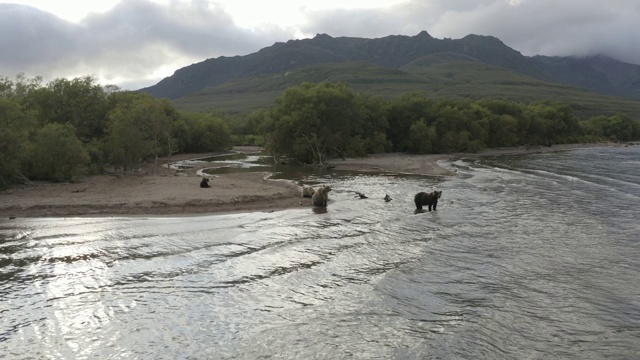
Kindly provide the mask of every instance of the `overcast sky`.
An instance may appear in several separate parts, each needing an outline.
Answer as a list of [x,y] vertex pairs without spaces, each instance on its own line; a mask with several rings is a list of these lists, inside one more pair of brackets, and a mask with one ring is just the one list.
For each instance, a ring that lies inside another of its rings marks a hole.
[[492,35],[524,55],[577,56],[604,54],[626,62],[640,65],[640,0],[333,0],[86,0],[16,0],[9,2],[0,2],[0,75],[12,79],[19,73],[25,73],[28,77],[43,76],[45,81],[88,75],[94,76],[103,84],[115,84],[125,89],[136,89],[154,84],[179,68],[211,58],[250,54],[277,42],[310,37],[322,32],[334,37],[346,36],[376,38],[392,35],[415,35],[424,30],[436,38],[461,38],[469,34]]

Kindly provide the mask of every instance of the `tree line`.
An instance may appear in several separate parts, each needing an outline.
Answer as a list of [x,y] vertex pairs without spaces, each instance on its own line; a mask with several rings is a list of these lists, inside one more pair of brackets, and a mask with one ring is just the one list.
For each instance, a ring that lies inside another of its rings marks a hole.
[[99,86],[93,77],[81,77],[70,80],[58,79],[43,85],[40,77],[29,79],[20,73],[14,81],[0,76],[0,188],[26,180],[72,181],[85,174],[98,173],[108,164],[118,171],[127,171],[139,168],[144,161],[157,161],[161,157],[169,156],[178,152],[197,153],[223,150],[231,146],[231,132],[226,121],[220,115],[184,112],[176,110],[170,101],[135,92],[121,90],[114,86]]
[[179,153],[200,153],[224,150],[235,144],[262,145],[276,157],[287,156],[304,163],[321,164],[329,158],[363,156],[370,153],[386,152],[429,153],[472,152],[495,147],[605,141],[630,141],[640,139],[640,122],[625,115],[601,116],[588,119],[577,119],[569,105],[560,103],[517,103],[503,100],[433,99],[416,92],[407,93],[392,99],[383,99],[356,92],[344,83],[305,83],[290,88],[274,101],[273,107],[234,117],[218,113],[196,113],[177,110],[169,100],[157,99],[145,94],[121,90],[114,86],[99,86],[93,77],[54,80],[43,86],[41,77],[29,79],[19,74],[14,81],[0,77],[0,187],[26,180],[72,181],[85,174],[98,173],[108,164],[118,171],[129,171],[139,168],[143,162],[153,161],[157,168],[159,158]]
[[418,154],[464,152],[476,152],[486,148],[521,146],[549,146],[553,144],[610,141],[631,141],[640,139],[640,120],[631,118],[627,115],[601,116],[578,120],[569,104],[544,102],[526,104],[497,99],[472,100],[468,99],[434,99],[417,92],[410,92],[389,100],[385,100],[354,92],[346,84],[326,83],[315,84],[305,83],[287,90],[277,99],[272,110],[253,113],[255,130],[264,136],[264,144],[275,156],[282,155],[291,156],[302,162],[321,164],[328,158],[345,157],[355,157],[377,152],[402,152]]

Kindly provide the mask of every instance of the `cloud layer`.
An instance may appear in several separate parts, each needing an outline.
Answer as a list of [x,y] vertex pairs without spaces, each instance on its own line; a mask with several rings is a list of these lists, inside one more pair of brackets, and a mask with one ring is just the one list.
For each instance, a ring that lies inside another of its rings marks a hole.
[[308,37],[322,32],[334,36],[351,36],[373,38],[399,34],[415,35],[424,29],[437,38],[460,38],[470,34],[493,35],[525,55],[576,56],[604,54],[629,63],[640,64],[640,3],[636,0],[614,0],[610,1],[572,0],[409,0],[399,5],[376,9],[356,9],[304,10],[304,6],[296,27],[265,23],[258,28],[248,29],[240,27],[218,2],[205,0],[172,1],[166,6],[147,0],[122,0],[117,6],[105,13],[91,14],[78,23],[69,22],[32,7],[0,2],[0,76],[12,77],[22,72],[30,76],[40,75],[47,79],[85,75],[93,75],[108,83],[116,83],[126,88],[137,88],[150,85],[181,67],[213,57],[243,55],[256,51],[277,41],[286,41],[301,33]]
[[0,4],[0,49],[7,49],[0,53],[0,76],[12,77],[21,72],[31,76],[41,75],[46,78],[52,78],[92,75],[110,82],[144,82],[168,66],[173,66],[172,70],[213,57],[247,54],[280,40],[293,38],[293,31],[274,26],[253,31],[239,28],[228,14],[206,1],[194,1],[186,3],[175,2],[166,7],[146,0],[125,0],[107,13],[90,15],[77,24],[63,20],[53,15],[28,6],[8,4]]
[[490,35],[501,39],[504,43],[526,55],[569,56],[580,56],[604,54],[629,63],[640,64],[640,28],[640,3],[636,0],[614,0],[610,1],[588,0],[439,0],[411,0],[383,11],[354,11],[332,10],[308,14],[310,20],[303,28],[305,33],[325,32],[333,36],[379,37],[391,34],[416,35],[421,29],[438,38],[461,38],[469,34]]

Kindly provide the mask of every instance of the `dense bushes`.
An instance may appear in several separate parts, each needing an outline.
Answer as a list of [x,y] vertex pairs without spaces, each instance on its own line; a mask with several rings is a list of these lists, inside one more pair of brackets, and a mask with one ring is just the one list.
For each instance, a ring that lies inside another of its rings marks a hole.
[[100,87],[91,76],[71,80],[59,79],[41,87],[39,78],[27,79],[19,75],[14,82],[6,78],[0,78],[0,188],[27,178],[57,181],[71,181],[84,174],[100,171],[106,164],[125,171],[137,168],[143,161],[169,155],[178,152],[194,151],[203,152],[220,150],[230,146],[231,135],[225,122],[219,116],[203,114],[185,114],[178,112],[167,99],[159,100],[147,95],[119,90],[112,86]]
[[198,153],[223,150],[231,146],[231,136],[229,128],[227,124],[222,118],[213,116],[209,114],[197,113],[182,113],[181,120],[181,124],[184,129],[184,135],[179,138],[179,147],[183,152],[190,153]]
[[560,103],[515,103],[504,100],[430,99],[419,93],[408,93],[388,101],[354,93],[344,84],[306,84],[288,89],[281,98],[277,98],[275,108],[263,121],[262,131],[268,148],[275,152],[293,156],[304,162],[320,163],[327,157],[346,156],[357,156],[372,152],[389,151],[423,154],[432,153],[473,152],[486,148],[602,141],[627,141],[640,139],[640,121],[624,116],[600,117],[579,121],[574,114],[570,106]]
[[76,130],[71,124],[62,124],[50,123],[37,130],[33,142],[31,142],[26,161],[27,167],[26,175],[31,178],[40,179],[45,179],[57,181],[69,181],[84,175],[90,159],[83,145],[76,135]]
[[70,80],[58,79],[42,87],[40,78],[28,79],[19,74],[15,82],[0,77],[0,187],[27,178],[61,181],[73,180],[82,174],[99,172],[106,164],[124,171],[138,168],[142,162],[180,152],[198,153],[223,150],[233,145],[263,145],[276,156],[287,155],[307,163],[323,163],[327,158],[365,155],[371,153],[390,151],[422,154],[457,152],[475,152],[484,148],[528,145],[545,145],[574,142],[613,141],[640,140],[640,121],[623,115],[578,120],[569,105],[558,103],[517,103],[501,100],[431,99],[419,93],[408,93],[388,101],[355,92],[346,85],[339,83],[304,84],[290,88],[277,99],[273,107],[242,116],[180,112],[166,99],[159,100],[140,93],[121,91],[113,86],[101,87],[90,76]]
[[339,156],[361,156],[371,152],[383,151],[387,144],[386,130],[387,124],[383,110],[378,101],[363,95],[357,95],[344,84],[321,83],[317,85],[306,83],[298,87],[293,87],[286,91],[282,97],[276,99],[276,105],[268,115],[264,117],[260,128],[265,137],[265,143],[275,155],[279,153],[295,157],[304,162],[322,163],[328,158]]

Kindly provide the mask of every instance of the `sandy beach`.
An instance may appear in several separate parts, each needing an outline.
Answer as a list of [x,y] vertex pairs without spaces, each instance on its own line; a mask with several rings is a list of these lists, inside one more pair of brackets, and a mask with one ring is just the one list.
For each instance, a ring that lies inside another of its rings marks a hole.
[[[269,172],[248,172],[220,175],[210,179],[210,188],[199,188],[202,177],[197,173],[203,167],[196,166],[183,172],[159,167],[154,174],[151,165],[144,169],[125,174],[89,176],[76,183],[38,183],[16,186],[0,192],[0,218],[30,217],[104,216],[127,215],[167,215],[198,214],[240,211],[244,212],[257,211],[267,212],[291,208],[311,206],[310,199],[301,197],[301,188],[292,182],[269,180]],[[456,176],[451,171],[438,165],[438,160],[552,151],[559,151],[598,146],[622,146],[618,144],[569,144],[550,147],[493,149],[474,154],[438,154],[432,155],[376,154],[363,158],[354,158],[333,160],[327,163],[339,170],[368,171],[418,174],[434,176]],[[202,158],[213,154],[188,154],[172,157],[173,161]],[[244,152],[253,152],[257,149],[238,149]]]

